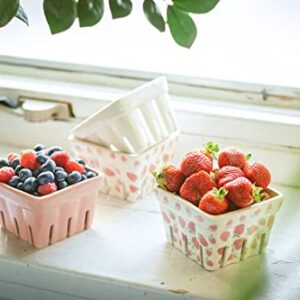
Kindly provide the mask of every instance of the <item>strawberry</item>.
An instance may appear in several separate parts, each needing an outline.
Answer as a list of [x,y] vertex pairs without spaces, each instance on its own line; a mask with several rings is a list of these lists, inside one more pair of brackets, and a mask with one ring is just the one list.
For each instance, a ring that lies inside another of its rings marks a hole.
[[246,207],[251,205],[254,201],[257,202],[261,201],[263,196],[262,193],[262,189],[254,186],[247,178],[243,177],[239,177],[239,178],[229,182],[224,185],[224,189],[228,190],[227,199],[229,200],[238,207]]
[[198,151],[192,151],[194,152],[187,153],[184,158],[181,164],[181,169],[185,176],[189,176],[202,170],[208,173],[212,171],[213,164],[211,160],[205,155],[202,152]]
[[218,159],[218,164],[220,168],[221,168],[228,165],[237,167],[241,169],[245,166],[246,162],[250,159],[251,155],[249,154],[245,156],[245,155],[239,148],[235,147],[225,147],[220,153]]
[[11,178],[15,175],[15,170],[13,168],[9,167],[2,167],[0,170],[0,182],[7,183],[9,182]]
[[214,160],[216,153],[218,153],[219,149],[219,146],[211,141],[210,141],[205,144],[204,145],[204,149],[200,151],[212,161]]
[[218,190],[217,188],[212,188],[214,189],[210,191],[205,194],[201,199],[199,203],[199,208],[204,211],[210,214],[214,215],[218,215],[226,212],[228,208],[229,203],[225,196],[226,196],[227,192],[224,188],[222,188]]
[[53,182],[49,183],[46,183],[42,185],[39,185],[37,190],[40,195],[46,195],[54,192],[57,191],[57,187],[55,183]]
[[81,164],[73,160],[68,160],[70,161],[67,161],[65,165],[65,169],[67,173],[71,173],[73,171],[77,171],[82,174],[85,172],[85,167]]
[[246,176],[253,184],[254,182],[256,186],[259,186],[265,189],[267,188],[271,181],[271,174],[269,170],[262,164],[259,162],[253,162],[253,163],[245,165],[243,170],[245,174],[245,178]]
[[64,167],[65,167],[66,164],[70,159],[69,153],[65,151],[59,151],[55,152],[50,156],[52,160],[54,160],[57,166]]
[[186,179],[181,187],[179,192],[181,197],[198,206],[200,200],[204,194],[213,189],[216,185],[212,178],[211,178],[209,174],[204,171],[199,171],[199,172],[192,175]]
[[11,152],[13,153],[10,153],[7,155],[7,159],[10,164],[14,159],[19,158],[19,155],[15,153]]
[[162,188],[174,193],[178,193],[185,179],[185,177],[181,170],[182,169],[180,169],[174,165],[169,165],[164,167],[158,172],[155,171],[151,174],[155,177],[158,184]]
[[36,158],[37,156],[35,151],[30,150],[26,150],[22,152],[20,156],[20,163],[22,167],[27,168],[33,171],[36,167],[36,162],[37,164]]
[[219,188],[223,186],[227,183],[239,177],[243,177],[245,176],[241,169],[238,168],[233,166],[225,166],[218,171],[216,172],[216,176],[215,178],[217,185]]

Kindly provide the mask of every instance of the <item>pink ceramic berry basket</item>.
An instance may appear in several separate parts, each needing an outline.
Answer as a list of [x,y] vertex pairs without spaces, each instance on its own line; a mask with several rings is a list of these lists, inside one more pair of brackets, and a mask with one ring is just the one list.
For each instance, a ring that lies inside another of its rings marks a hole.
[[158,168],[172,159],[179,136],[179,132],[173,132],[166,140],[151,147],[145,151],[139,154],[126,154],[119,152],[114,152],[108,148],[77,139],[72,136],[69,137],[72,152],[75,157],[85,160],[88,164],[104,173],[103,181],[101,185],[101,191],[106,194],[132,202],[140,200],[147,195],[152,193],[154,189],[154,179],[151,173]]
[[101,176],[99,175],[95,177],[81,182],[51,194],[40,197],[36,197],[11,187],[4,183],[0,183],[0,224],[2,228],[14,234],[21,239],[30,242],[35,248],[43,248],[78,233],[91,227],[94,215],[96,203],[98,199],[99,187]]
[[266,201],[241,209],[217,216],[210,215],[202,211],[187,201],[176,195],[157,187],[156,192],[159,199],[167,240],[176,248],[183,252],[186,256],[200,264],[206,270],[213,271],[226,266],[259,254],[263,252],[267,245],[275,217],[283,202],[283,195],[273,190],[268,190],[272,198]]

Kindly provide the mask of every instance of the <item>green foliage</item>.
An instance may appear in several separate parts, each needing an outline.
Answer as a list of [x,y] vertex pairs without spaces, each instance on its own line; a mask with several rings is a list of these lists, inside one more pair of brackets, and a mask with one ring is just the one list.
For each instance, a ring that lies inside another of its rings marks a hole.
[[77,11],[78,9],[78,16],[80,27],[84,27],[93,26],[99,22],[103,16],[104,12],[104,5],[103,0],[78,0]]
[[185,12],[181,10],[175,6],[168,6],[167,11],[167,21],[172,35],[177,44],[178,44],[184,47],[189,48],[191,47],[197,35],[197,29],[195,24],[191,17]]
[[18,11],[19,5],[19,1],[17,0],[0,0],[0,27],[2,27],[6,25],[11,21],[13,17],[15,17]]
[[144,13],[149,22],[156,28],[160,31],[163,32],[165,31],[165,22],[163,18],[160,10],[153,0],[145,0],[143,4],[143,7]]
[[194,13],[206,13],[210,11],[216,6],[219,1],[220,0],[173,0],[173,2],[176,7],[181,9],[187,12]]
[[109,0],[109,4],[111,12],[112,17],[113,19],[122,18],[127,16],[131,13],[132,9],[132,2],[129,0]]
[[44,13],[52,34],[60,33],[70,28],[74,22],[76,18],[77,14],[76,1],[74,0],[44,0]]
[[[192,46],[197,35],[197,28],[192,18],[188,13],[202,14],[211,11],[217,4],[220,0],[173,0],[173,4],[168,4],[163,0],[144,0],[143,5],[143,11],[148,21],[157,29],[161,32],[165,32],[166,24],[168,25],[173,38],[178,45],[188,48]],[[62,32],[70,28],[78,17],[80,27],[86,27],[93,26],[100,22],[104,14],[104,0],[44,0],[44,13],[51,32],[53,34]],[[26,14],[18,0],[0,0],[0,28],[6,25],[15,17],[19,19],[28,25],[28,19]],[[123,18],[131,14],[133,7],[132,0],[109,0],[109,8],[113,19]],[[164,16],[156,2],[162,3],[166,10],[167,24]]]

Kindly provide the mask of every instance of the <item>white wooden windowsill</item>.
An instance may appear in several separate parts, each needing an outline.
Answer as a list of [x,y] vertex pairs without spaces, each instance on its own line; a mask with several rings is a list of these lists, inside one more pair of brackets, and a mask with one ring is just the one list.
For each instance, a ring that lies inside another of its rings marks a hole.
[[202,299],[244,299],[242,295],[248,292],[256,296],[250,299],[296,299],[299,292],[298,280],[300,273],[299,265],[300,261],[298,253],[299,245],[297,234],[300,230],[299,215],[299,200],[300,190],[279,186],[274,186],[285,194],[286,201],[275,222],[269,245],[265,254],[247,260],[238,264],[229,266],[215,272],[208,272],[166,243],[157,201],[154,195],[134,204],[102,195],[99,200],[92,229],[41,250],[36,249],[2,230],[0,234],[0,298],[17,299],[76,299],[149,299],[197,298]]
[[[41,250],[33,248],[28,244],[1,230],[0,235],[0,297],[11,299],[111,299],[185,299],[243,299],[243,294],[248,292],[256,296],[252,299],[299,299],[298,279],[300,274],[298,249],[300,244],[296,234],[300,229],[299,216],[300,218],[299,202],[300,190],[278,185],[273,186],[284,193],[286,200],[276,219],[268,248],[265,254],[244,261],[238,264],[229,266],[215,272],[207,272],[166,242],[157,200],[154,194],[139,202],[133,204],[105,195],[100,196],[92,229]],[[13,150],[9,146],[0,146],[0,154]]]

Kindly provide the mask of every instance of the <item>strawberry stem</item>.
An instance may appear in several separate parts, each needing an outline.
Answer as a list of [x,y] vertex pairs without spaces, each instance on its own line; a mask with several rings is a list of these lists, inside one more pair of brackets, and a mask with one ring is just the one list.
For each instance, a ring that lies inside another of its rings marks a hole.
[[207,154],[208,153],[212,154],[215,159],[217,159],[216,155],[219,151],[219,145],[211,141],[208,141],[207,143],[202,146],[204,146],[204,150]]
[[254,200],[254,202],[258,203],[262,201],[264,197],[263,189],[260,187],[256,187],[258,186],[253,185],[253,189],[252,193]]
[[219,200],[223,200],[226,195],[227,195],[228,191],[226,189],[222,188],[221,188],[218,190],[217,188],[213,188],[212,193],[214,194],[215,198]]
[[252,158],[252,154],[250,153],[246,154],[245,157],[246,161],[248,161]]

